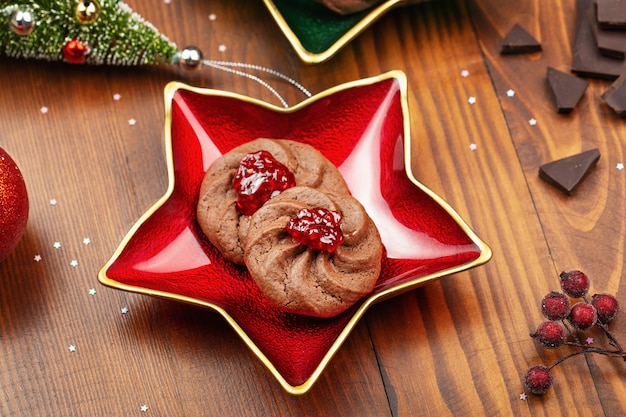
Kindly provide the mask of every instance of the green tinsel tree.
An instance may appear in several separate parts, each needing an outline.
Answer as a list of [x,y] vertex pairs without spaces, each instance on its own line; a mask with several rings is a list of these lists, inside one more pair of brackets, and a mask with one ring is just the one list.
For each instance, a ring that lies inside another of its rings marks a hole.
[[0,0],[0,54],[18,58],[30,58],[52,60],[61,60],[72,63],[120,65],[138,65],[172,63],[178,47],[163,35],[151,24],[145,20],[124,3],[118,0]]

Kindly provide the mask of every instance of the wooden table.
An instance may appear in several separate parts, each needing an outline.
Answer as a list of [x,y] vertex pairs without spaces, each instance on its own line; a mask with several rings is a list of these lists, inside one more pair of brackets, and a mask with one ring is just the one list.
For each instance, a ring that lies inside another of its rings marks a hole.
[[[170,3],[136,0],[130,6],[179,45],[196,44],[211,58],[260,64],[292,76],[314,92],[397,68],[407,74],[415,177],[450,203],[493,250],[493,259],[484,266],[458,273],[374,306],[368,311],[309,392],[299,397],[288,394],[218,314],[187,305],[111,289],[98,284],[97,273],[141,214],[166,192],[167,180],[163,140],[163,87],[171,80],[240,93],[274,103],[276,98],[253,81],[210,69],[190,75],[173,68],[97,68],[0,58],[0,144],[18,162],[27,182],[31,207],[27,230],[16,250],[0,267],[0,416],[265,416],[626,415],[626,367],[622,361],[594,355],[576,356],[554,369],[554,387],[545,395],[521,399],[523,373],[534,363],[550,364],[569,351],[567,347],[547,352],[528,336],[542,320],[539,301],[550,291],[559,289],[558,272],[570,269],[583,269],[592,279],[592,292],[610,292],[626,302],[625,259],[626,172],[615,168],[626,161],[626,124],[599,100],[610,81],[592,80],[585,96],[571,115],[557,115],[546,82],[546,66],[569,71],[575,20],[575,0],[547,2],[483,0],[440,0],[391,10],[328,62],[309,66],[299,60],[261,1],[174,0]],[[566,196],[537,178],[540,164],[596,147],[601,151],[600,163],[572,197]],[[502,57],[499,53],[501,40],[514,23],[522,23],[543,45],[542,53]],[[278,90],[291,104],[302,100],[301,93],[279,82]],[[622,314],[612,326],[618,338],[626,339],[626,321]],[[604,343],[601,333],[593,333],[597,344]]]

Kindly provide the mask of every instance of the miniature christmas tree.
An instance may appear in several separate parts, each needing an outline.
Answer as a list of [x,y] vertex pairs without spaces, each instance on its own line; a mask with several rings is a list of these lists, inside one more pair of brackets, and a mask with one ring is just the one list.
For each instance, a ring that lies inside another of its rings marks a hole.
[[15,58],[45,59],[51,61],[62,61],[75,64],[110,65],[144,65],[175,64],[185,71],[195,71],[206,66],[249,78],[259,83],[277,97],[284,107],[289,107],[279,93],[264,80],[245,71],[263,72],[286,81],[310,97],[311,93],[295,80],[272,69],[246,63],[215,61],[204,58],[201,50],[193,45],[180,49],[153,26],[120,0],[0,0],[0,26],[0,48],[0,54]]
[[126,4],[118,0],[0,0],[0,20],[4,25],[4,29],[0,29],[0,54],[18,58],[29,58],[64,61],[77,64],[139,65],[173,63],[178,50],[175,44],[170,41],[152,25],[137,14]]

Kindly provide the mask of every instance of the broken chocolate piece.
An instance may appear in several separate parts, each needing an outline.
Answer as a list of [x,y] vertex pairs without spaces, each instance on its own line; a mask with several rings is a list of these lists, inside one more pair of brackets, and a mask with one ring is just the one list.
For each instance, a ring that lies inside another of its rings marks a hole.
[[626,117],[626,71],[601,95],[602,100],[617,113],[620,117]]
[[501,54],[515,54],[537,52],[542,50],[541,45],[534,37],[518,24],[515,24],[506,35],[501,48]]
[[539,177],[548,183],[567,194],[572,195],[574,190],[596,165],[600,157],[599,149],[595,148],[587,151],[542,165],[539,170]]
[[572,71],[578,75],[595,77],[613,80],[620,76],[624,72],[626,72],[626,60],[619,60],[602,55],[598,49],[592,33],[591,26],[586,16],[590,7],[594,7],[593,0],[576,0],[577,9],[576,28],[576,35],[572,53],[573,57],[572,64]]
[[626,29],[626,0],[597,0],[597,11],[598,15],[597,20],[602,27],[608,29]]
[[[601,27],[597,21],[595,7],[590,7],[588,10],[587,16],[597,47],[602,54],[617,59],[624,59],[626,54],[626,31],[614,30],[606,30]],[[624,7],[626,11],[626,0],[624,0]]]
[[547,67],[547,77],[548,83],[553,93],[558,114],[559,113],[570,113],[581,99],[588,86],[588,82],[582,79],[567,73],[555,69],[551,67]]

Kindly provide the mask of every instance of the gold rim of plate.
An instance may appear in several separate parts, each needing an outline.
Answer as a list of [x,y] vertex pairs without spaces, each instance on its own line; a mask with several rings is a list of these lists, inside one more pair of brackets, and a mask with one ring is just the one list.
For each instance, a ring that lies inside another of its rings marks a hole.
[[288,24],[285,19],[272,0],[263,0],[270,13],[287,39],[294,49],[301,60],[308,64],[316,64],[324,62],[331,58],[342,48],[356,37],[374,22],[391,9],[399,5],[415,3],[428,0],[387,0],[375,7],[368,13],[361,20],[345,33],[327,49],[321,52],[317,53],[307,50]]
[[[292,107],[284,108],[249,97],[235,93],[218,90],[194,87],[178,82],[170,82],[165,88],[165,148],[168,177],[168,186],[165,194],[152,205],[137,221],[126,235],[110,259],[101,269],[98,274],[98,279],[101,284],[115,289],[178,301],[214,310],[222,316],[274,376],[285,390],[291,394],[298,395],[306,393],[314,384],[332,358],[370,306],[383,300],[418,287],[429,281],[448,275],[457,273],[484,264],[492,258],[492,252],[489,246],[481,239],[476,234],[452,207],[439,196],[417,180],[411,171],[410,121],[408,116],[407,77],[402,71],[394,70],[380,75],[339,85],[315,95]],[[174,189],[174,169],[171,128],[172,122],[171,106],[174,95],[178,90],[186,90],[203,95],[229,97],[279,112],[286,113],[294,112],[316,101],[346,89],[374,84],[388,79],[395,79],[399,82],[403,117],[405,170],[410,181],[440,205],[456,222],[480,250],[480,255],[472,261],[409,281],[390,288],[367,298],[346,325],[310,377],[301,385],[293,386],[287,382],[275,367],[226,310],[212,303],[177,294],[124,284],[107,277],[107,270],[118,258],[141,225],[161,207],[170,197]]]

